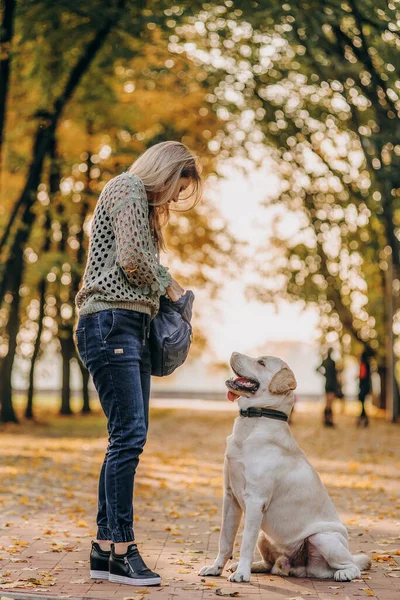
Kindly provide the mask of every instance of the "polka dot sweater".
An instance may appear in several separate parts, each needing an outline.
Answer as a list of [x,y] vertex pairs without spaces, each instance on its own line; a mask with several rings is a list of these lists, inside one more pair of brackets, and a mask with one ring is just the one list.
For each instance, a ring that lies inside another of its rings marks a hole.
[[159,255],[157,245],[151,234],[148,216],[148,203],[145,188],[141,179],[133,174],[123,173],[106,184],[96,205],[92,223],[88,258],[80,290],[76,295],[75,304],[79,315],[87,314],[111,308],[124,308],[146,313],[154,317],[158,312],[160,295],[164,294],[172,279],[166,268],[159,264]]

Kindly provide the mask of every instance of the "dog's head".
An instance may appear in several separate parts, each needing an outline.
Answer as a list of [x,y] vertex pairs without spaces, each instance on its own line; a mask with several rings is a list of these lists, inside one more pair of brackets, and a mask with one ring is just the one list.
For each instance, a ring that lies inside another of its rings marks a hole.
[[259,407],[265,407],[277,409],[287,412],[291,410],[293,403],[293,391],[297,386],[293,372],[284,361],[276,357],[264,356],[257,358],[252,358],[242,354],[234,352],[231,357],[230,364],[237,378],[229,379],[226,383],[228,390],[228,399],[232,401],[240,398],[240,408]]

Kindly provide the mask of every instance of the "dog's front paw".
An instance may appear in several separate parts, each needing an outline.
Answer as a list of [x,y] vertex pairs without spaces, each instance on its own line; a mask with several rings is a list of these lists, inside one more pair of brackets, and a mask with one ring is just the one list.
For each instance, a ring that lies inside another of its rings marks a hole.
[[229,581],[238,583],[243,582],[249,582],[250,580],[250,570],[246,570],[242,568],[237,568],[235,572],[230,575],[228,579]]
[[223,567],[213,564],[215,565],[209,566],[204,566],[199,572],[199,576],[220,576],[222,572],[223,568]]
[[233,573],[234,572],[236,571],[238,566],[238,562],[235,562],[230,565],[229,566],[227,570]]
[[351,581],[356,578],[360,578],[361,574],[358,568],[354,566],[355,567],[350,567],[346,569],[337,570],[334,574],[334,577],[335,581]]

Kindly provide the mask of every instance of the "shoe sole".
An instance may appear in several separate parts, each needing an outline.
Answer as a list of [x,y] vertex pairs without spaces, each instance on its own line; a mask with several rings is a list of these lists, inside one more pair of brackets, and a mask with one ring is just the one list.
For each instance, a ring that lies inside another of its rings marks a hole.
[[94,570],[90,570],[90,578],[93,579],[103,579],[108,580],[109,578],[109,573],[104,571]]
[[145,578],[136,579],[129,577],[122,576],[109,573],[109,581],[111,582],[130,585],[135,586],[144,586],[161,585],[161,577]]

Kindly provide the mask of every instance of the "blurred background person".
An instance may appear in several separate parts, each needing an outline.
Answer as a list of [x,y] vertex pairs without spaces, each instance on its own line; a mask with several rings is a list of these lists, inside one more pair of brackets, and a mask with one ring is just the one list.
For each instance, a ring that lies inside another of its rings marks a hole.
[[324,412],[324,425],[327,427],[334,427],[332,408],[333,401],[337,395],[338,387],[337,371],[335,362],[332,358],[333,348],[328,348],[327,356],[316,370],[325,377],[325,388],[326,400]]
[[372,391],[371,372],[370,359],[369,355],[365,350],[361,356],[359,375],[359,395],[358,397],[361,403],[361,413],[358,419],[357,423],[357,427],[366,427],[369,425],[369,421],[368,416],[365,409],[365,401]]

